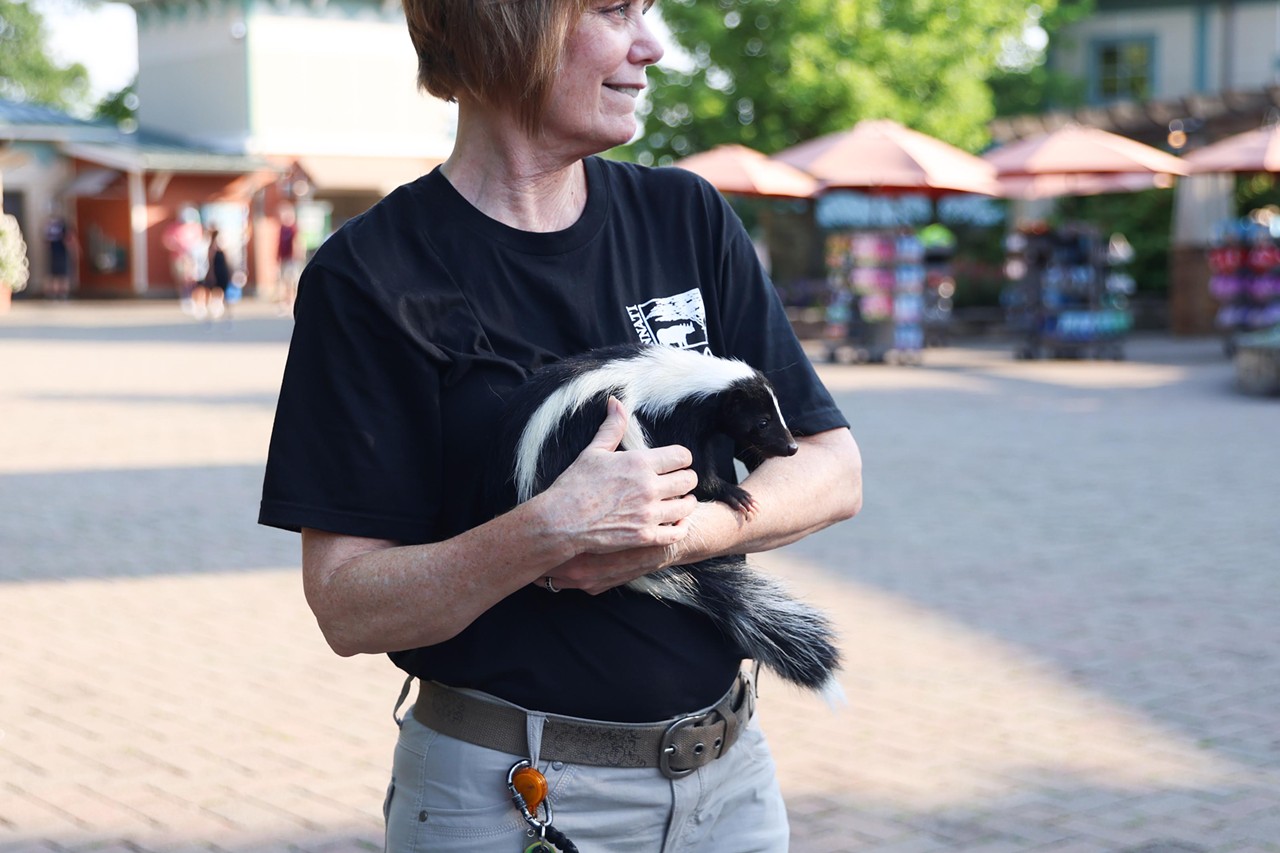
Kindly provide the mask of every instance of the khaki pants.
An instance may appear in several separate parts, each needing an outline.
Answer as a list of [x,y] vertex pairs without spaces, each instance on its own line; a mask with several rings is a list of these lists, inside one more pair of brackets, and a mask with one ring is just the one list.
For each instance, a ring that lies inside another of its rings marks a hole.
[[[771,755],[757,722],[753,720],[727,754],[684,778],[671,780],[652,768],[607,768],[543,761],[538,765],[548,781],[555,826],[585,853],[782,853],[788,849],[789,829]],[[510,766],[524,757],[465,743],[427,728],[409,714],[402,721],[385,808],[387,853],[519,853],[533,843],[529,828],[513,804],[505,783]]]

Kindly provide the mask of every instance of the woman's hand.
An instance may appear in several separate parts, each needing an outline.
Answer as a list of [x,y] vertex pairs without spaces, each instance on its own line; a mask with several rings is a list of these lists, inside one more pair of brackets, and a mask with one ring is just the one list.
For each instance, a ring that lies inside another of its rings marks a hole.
[[549,575],[557,589],[577,589],[595,595],[625,584],[641,576],[673,566],[696,562],[719,554],[719,549],[707,541],[706,528],[715,526],[707,520],[712,516],[722,514],[733,518],[737,515],[725,505],[715,502],[700,502],[680,524],[687,531],[680,540],[665,546],[642,547],[604,553],[582,553],[556,568]]
[[684,565],[727,554],[748,554],[777,548],[857,513],[862,504],[861,457],[849,430],[842,428],[797,438],[800,449],[795,456],[768,459],[743,483],[762,510],[747,518],[720,501],[702,502],[679,522],[686,535],[664,547],[650,546],[606,553],[581,553],[547,573],[557,589],[577,588],[595,594],[623,584],[639,576],[674,565]]
[[623,438],[628,416],[618,399],[610,398],[606,417],[592,442],[546,491],[531,500],[539,502],[550,526],[572,543],[572,551],[578,555],[606,555],[617,552],[654,549],[661,554],[688,534],[687,517],[697,508],[697,500],[690,494],[697,484],[697,476],[690,467],[693,457],[688,449],[678,445],[615,453]]

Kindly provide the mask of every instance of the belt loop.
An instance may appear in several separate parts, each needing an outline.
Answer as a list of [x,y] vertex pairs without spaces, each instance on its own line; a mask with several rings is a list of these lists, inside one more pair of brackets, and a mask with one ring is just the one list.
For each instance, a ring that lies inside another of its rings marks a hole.
[[530,765],[536,769],[539,765],[541,744],[544,726],[547,720],[546,714],[535,712],[528,712],[526,716],[526,731]]
[[400,709],[410,691],[414,676],[410,675],[405,679],[397,699],[393,708],[393,718],[398,728],[402,727],[405,717],[399,714]]

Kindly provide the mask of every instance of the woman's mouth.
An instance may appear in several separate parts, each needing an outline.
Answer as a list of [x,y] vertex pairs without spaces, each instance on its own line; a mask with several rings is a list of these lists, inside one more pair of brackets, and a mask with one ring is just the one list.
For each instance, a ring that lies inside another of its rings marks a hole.
[[604,84],[605,88],[625,95],[633,99],[637,98],[640,91],[640,87],[630,86],[625,86],[609,84]]

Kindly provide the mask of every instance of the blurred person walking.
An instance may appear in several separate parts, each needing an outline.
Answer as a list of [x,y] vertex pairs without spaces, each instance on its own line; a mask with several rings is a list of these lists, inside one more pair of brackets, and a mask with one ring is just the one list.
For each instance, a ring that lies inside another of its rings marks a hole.
[[295,207],[291,205],[283,205],[279,211],[280,225],[275,256],[276,262],[277,280],[275,298],[278,314],[283,316],[292,312],[302,265],[303,245],[298,231]]
[[228,314],[228,295],[232,285],[232,274],[226,251],[223,245],[221,233],[217,226],[211,226],[207,233],[207,273],[202,284],[202,295],[197,299],[204,304],[204,316],[211,322]]
[[79,251],[79,244],[73,227],[61,214],[56,213],[48,219],[45,229],[45,237],[48,256],[48,274],[45,280],[44,291],[46,298],[63,302],[69,298],[71,290],[71,270]]

